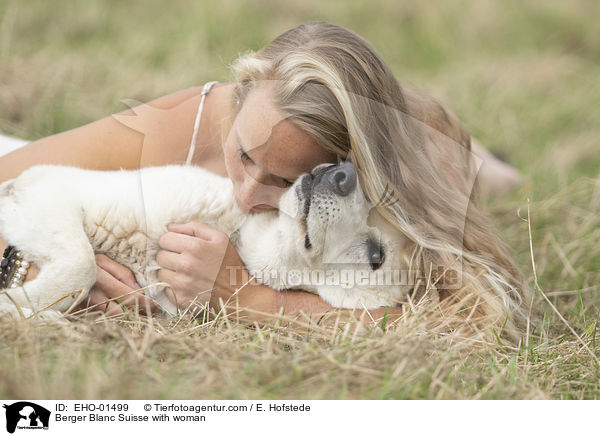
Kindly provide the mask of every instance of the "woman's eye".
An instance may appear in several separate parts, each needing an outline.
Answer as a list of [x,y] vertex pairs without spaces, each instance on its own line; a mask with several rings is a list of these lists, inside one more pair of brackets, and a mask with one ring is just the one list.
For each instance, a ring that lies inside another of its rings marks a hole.
[[282,179],[283,183],[286,186],[284,187],[289,187],[293,185],[294,183],[295,182],[286,179]]
[[370,237],[367,241],[368,255],[368,259],[372,270],[374,271],[378,269],[382,266],[385,261],[385,253],[383,248],[380,244],[373,240]]
[[241,159],[244,161],[251,161],[251,159],[249,156],[243,149],[239,148],[238,151],[239,154]]

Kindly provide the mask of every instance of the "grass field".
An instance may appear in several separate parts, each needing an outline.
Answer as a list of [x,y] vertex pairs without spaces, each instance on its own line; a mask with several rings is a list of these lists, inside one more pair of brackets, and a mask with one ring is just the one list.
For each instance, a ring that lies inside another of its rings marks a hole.
[[[416,315],[391,326],[298,332],[275,326],[247,326],[225,319],[201,328],[185,319],[176,324],[138,317],[100,323],[85,319],[53,326],[37,321],[0,322],[0,398],[126,398],[279,399],[283,398],[344,399],[600,399],[600,336],[598,329],[600,298],[600,31],[598,1],[441,1],[395,5],[387,1],[313,1],[199,2],[147,0],[143,2],[42,0],[0,0],[0,132],[33,139],[75,127],[126,108],[119,101],[126,98],[144,101],[211,80],[229,81],[228,64],[239,51],[259,48],[281,32],[305,21],[324,20],[349,27],[370,41],[401,79],[435,96],[453,110],[484,146],[501,152],[524,173],[525,183],[519,190],[489,201],[486,207],[514,251],[531,287],[535,288],[534,313],[536,320],[519,349],[501,343],[475,348],[454,335],[425,329]],[[26,384],[14,374],[28,374]],[[530,207],[531,247],[527,216]],[[536,288],[532,255],[535,259]]]

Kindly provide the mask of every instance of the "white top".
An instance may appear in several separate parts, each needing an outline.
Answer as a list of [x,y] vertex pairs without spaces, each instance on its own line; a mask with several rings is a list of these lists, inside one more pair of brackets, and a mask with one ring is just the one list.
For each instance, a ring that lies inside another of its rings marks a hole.
[[190,165],[193,156],[195,151],[198,132],[199,127],[203,108],[205,99],[206,96],[214,84],[219,83],[216,81],[212,81],[205,84],[201,93],[201,98],[196,116],[192,138],[186,161],[186,165]]
[[0,157],[5,155],[30,143],[30,141],[25,140],[17,138],[7,136],[0,134]]

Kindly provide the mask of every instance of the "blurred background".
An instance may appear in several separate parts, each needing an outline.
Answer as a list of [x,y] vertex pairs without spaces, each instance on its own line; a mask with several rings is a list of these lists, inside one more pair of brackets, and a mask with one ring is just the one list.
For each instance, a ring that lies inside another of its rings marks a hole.
[[368,39],[401,79],[436,97],[457,114],[471,132],[486,147],[501,152],[512,163],[553,190],[578,175],[597,176],[600,150],[600,90],[598,85],[600,74],[600,3],[596,1],[440,1],[420,2],[339,0],[327,1],[222,1],[150,0],[142,1],[0,0],[0,132],[35,139],[87,123],[126,108],[119,100],[129,98],[145,102],[171,92],[212,80],[231,81],[228,65],[241,51],[258,49],[283,32],[303,22],[323,20],[346,26]]

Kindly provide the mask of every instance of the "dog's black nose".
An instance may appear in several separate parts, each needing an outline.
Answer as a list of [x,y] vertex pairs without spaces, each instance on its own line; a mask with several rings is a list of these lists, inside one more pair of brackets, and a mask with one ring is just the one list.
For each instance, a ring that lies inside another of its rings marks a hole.
[[357,181],[357,174],[351,162],[344,162],[331,167],[326,170],[322,177],[322,185],[336,194],[343,197],[348,195],[353,192],[356,187]]

